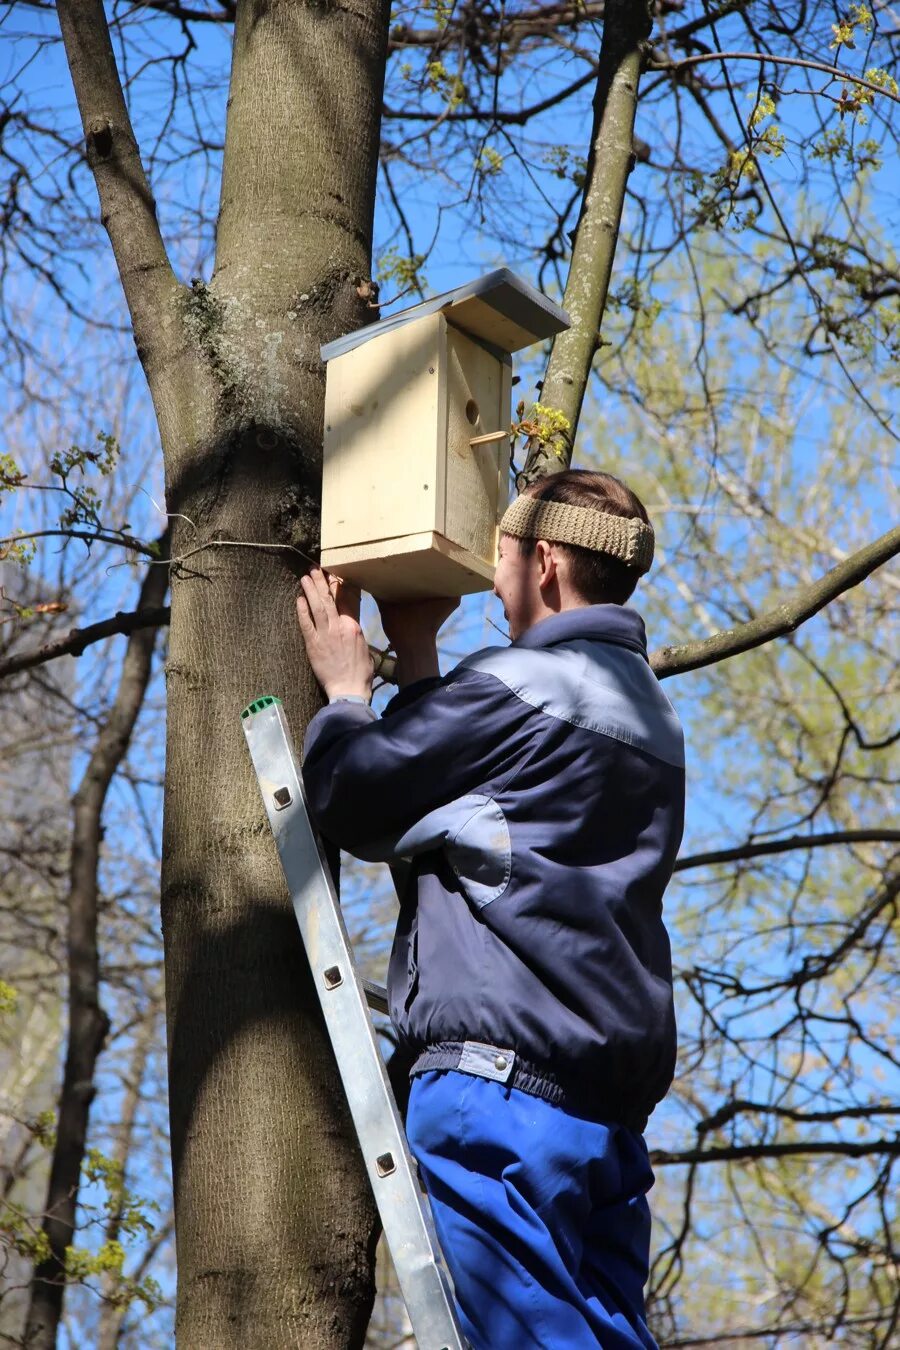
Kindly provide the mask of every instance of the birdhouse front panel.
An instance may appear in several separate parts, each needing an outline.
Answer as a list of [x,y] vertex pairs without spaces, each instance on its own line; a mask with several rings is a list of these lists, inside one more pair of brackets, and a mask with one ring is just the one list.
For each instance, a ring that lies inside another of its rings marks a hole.
[[443,528],[443,466],[439,458],[440,430],[446,418],[446,324],[440,314],[381,335],[329,362],[326,390],[322,517],[322,551]]

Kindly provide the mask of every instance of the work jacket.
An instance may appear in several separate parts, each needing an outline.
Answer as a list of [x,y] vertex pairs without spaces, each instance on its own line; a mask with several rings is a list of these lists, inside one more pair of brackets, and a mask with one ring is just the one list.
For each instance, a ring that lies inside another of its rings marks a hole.
[[542,619],[508,647],[482,649],[443,677],[419,682],[400,691],[380,718],[363,703],[334,702],[314,716],[306,735],[303,775],[310,808],[323,836],[362,860],[413,860],[391,955],[388,987],[391,1018],[416,1072],[451,1068],[501,1081],[581,1113],[641,1129],[673,1079],[675,1043],[670,947],[662,916],[662,899],[681,839],[684,801],[684,758],[681,725],[648,665],[643,619],[629,607],[595,604]]

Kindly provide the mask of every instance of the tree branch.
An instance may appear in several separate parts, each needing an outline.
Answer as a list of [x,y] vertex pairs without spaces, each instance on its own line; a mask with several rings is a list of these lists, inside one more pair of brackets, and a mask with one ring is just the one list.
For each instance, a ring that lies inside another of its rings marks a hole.
[[677,872],[699,867],[735,861],[742,861],[761,856],[773,855],[795,850],[816,848],[825,846],[872,842],[900,842],[900,829],[861,829],[830,832],[805,836],[797,835],[777,840],[750,842],[740,846],[686,856],[677,860],[673,870]]
[[95,178],[101,209],[101,218],[109,236],[134,328],[136,342],[142,357],[158,332],[160,318],[177,285],[158,226],[155,202],[141,160],[119,77],[102,0],[58,0],[57,7],[65,50],[84,129],[87,160]]
[[[500,125],[524,125],[532,118],[562,103],[597,78],[596,70],[591,69],[571,83],[540,101],[517,111],[506,111],[489,107],[481,108],[473,107],[441,113],[441,122],[483,121]],[[393,108],[385,105],[383,111],[385,118],[402,121],[436,121],[438,116],[434,112],[417,109]]]
[[830,1110],[804,1111],[772,1104],[756,1102],[750,1100],[734,1099],[726,1103],[713,1114],[698,1122],[696,1126],[697,1133],[701,1135],[722,1127],[741,1113],[752,1113],[768,1115],[803,1124],[826,1123],[839,1123],[849,1120],[867,1120],[879,1115],[900,1116],[900,1103],[871,1103],[855,1107],[849,1106]]
[[56,537],[81,539],[89,545],[96,543],[119,545],[149,557],[156,557],[150,546],[144,541],[116,530],[83,530],[72,528],[50,528],[32,531],[24,531],[0,539],[0,562],[8,554],[9,547],[22,541],[48,537]]
[[890,923],[896,918],[897,898],[900,893],[900,872],[888,878],[882,890],[877,893],[854,925],[837,946],[824,953],[812,952],[804,956],[799,965],[785,975],[762,984],[752,985],[746,984],[739,978],[713,972],[694,971],[705,976],[729,997],[754,998],[781,990],[798,989],[812,982],[821,980],[840,964],[848,953],[863,942],[871,928],[885,910],[893,907],[895,911]]
[[829,64],[802,58],[742,51],[719,52],[715,51],[690,55],[677,61],[652,61],[647,69],[661,71],[677,71],[704,62],[748,61],[764,65],[770,63],[813,70],[866,89],[874,93],[885,97],[900,104],[900,94],[895,93],[889,88],[875,84],[866,79]]
[[117,634],[129,635],[141,629],[168,624],[170,619],[170,607],[149,607],[130,612],[117,612],[113,617],[79,629],[71,629],[67,635],[51,641],[32,651],[18,653],[0,661],[0,679],[38,666],[63,655],[80,656],[86,648],[96,642]]
[[[825,1335],[830,1339],[832,1334],[830,1325],[825,1329],[820,1320],[784,1323],[776,1319],[775,1324],[739,1329],[730,1329],[708,1335],[668,1337],[660,1341],[661,1350],[703,1350],[707,1347],[716,1346],[729,1350],[751,1341],[765,1341],[772,1346],[788,1336],[808,1338]],[[894,1314],[891,1310],[853,1317],[841,1316],[840,1329],[855,1328],[866,1328],[871,1331],[878,1327],[894,1323]],[[875,1344],[883,1346],[887,1343],[880,1338]],[[813,1340],[807,1338],[807,1344],[814,1344]]]
[[756,1160],[774,1158],[831,1155],[849,1157],[861,1157],[876,1154],[887,1156],[900,1156],[900,1136],[857,1142],[837,1140],[762,1144],[713,1146],[674,1152],[656,1149],[649,1152],[652,1166],[679,1165],[691,1165],[714,1162]]
[[780,605],[760,617],[697,642],[674,647],[662,647],[652,654],[650,664],[659,679],[717,663],[792,632],[838,596],[858,584],[900,551],[900,527],[894,527],[871,544],[851,555],[813,584],[800,589]]
[[[49,642],[31,651],[19,653],[0,661],[0,679],[39,666],[64,655],[80,656],[87,647],[108,637],[120,634],[127,635],[144,628],[168,625],[171,617],[170,606],[142,608],[129,612],[120,611],[110,618],[79,629],[72,629],[64,636]],[[387,683],[396,683],[396,657],[370,645],[375,676]]]
[[629,173],[634,161],[634,124],[643,51],[653,25],[645,0],[608,0],[605,9],[590,148],[581,211],[576,230],[563,304],[571,319],[571,328],[555,337],[541,395],[541,403],[563,413],[569,424],[558,453],[555,448],[532,436],[520,481],[523,485],[548,473],[565,469],[570,461],[585,390],[599,342],[599,330],[606,302]]

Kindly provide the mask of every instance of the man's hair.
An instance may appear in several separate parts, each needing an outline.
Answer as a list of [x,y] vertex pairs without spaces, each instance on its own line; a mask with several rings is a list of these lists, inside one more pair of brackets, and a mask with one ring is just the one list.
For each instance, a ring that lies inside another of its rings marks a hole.
[[[524,492],[541,500],[579,506],[626,518],[637,518],[649,524],[649,517],[643,504],[633,491],[613,475],[604,472],[584,470],[568,470],[546,476],[525,488]],[[554,544],[569,561],[569,580],[579,596],[590,604],[607,603],[624,604],[631,596],[639,579],[639,573],[635,568],[609,555],[568,544]],[[517,542],[523,556],[533,556],[537,541],[533,538],[519,538]]]

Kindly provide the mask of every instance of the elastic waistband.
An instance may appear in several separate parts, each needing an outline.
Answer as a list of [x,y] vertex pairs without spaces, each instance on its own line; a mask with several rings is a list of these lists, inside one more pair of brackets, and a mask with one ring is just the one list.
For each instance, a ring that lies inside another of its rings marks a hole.
[[551,1070],[525,1060],[513,1049],[480,1042],[438,1042],[425,1048],[414,1061],[410,1070],[410,1076],[432,1071],[457,1071],[497,1081],[563,1108],[599,1121],[610,1121],[642,1134],[650,1113],[625,1108],[609,1100],[596,1091],[586,1091],[582,1086],[564,1082]]

